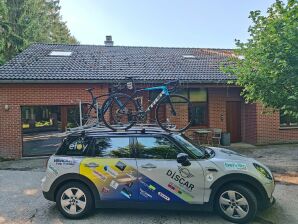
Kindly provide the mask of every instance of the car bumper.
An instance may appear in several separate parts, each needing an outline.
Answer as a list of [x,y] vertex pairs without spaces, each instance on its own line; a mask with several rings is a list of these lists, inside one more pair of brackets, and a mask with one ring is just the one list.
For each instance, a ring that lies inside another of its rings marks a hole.
[[50,191],[48,192],[43,191],[42,193],[43,193],[44,198],[51,201],[55,201],[54,196],[55,195],[51,192]]
[[274,205],[276,201],[274,197],[272,196],[273,197],[266,199],[268,200],[262,201],[261,208],[260,209],[262,210],[267,209]]

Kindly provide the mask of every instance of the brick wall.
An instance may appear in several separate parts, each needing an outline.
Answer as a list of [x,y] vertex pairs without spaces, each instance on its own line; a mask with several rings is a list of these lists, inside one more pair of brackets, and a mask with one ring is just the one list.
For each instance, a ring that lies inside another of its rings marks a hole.
[[240,95],[240,89],[238,88],[208,88],[208,103],[209,123],[209,127],[212,128],[219,128],[223,130],[224,133],[227,129],[226,122],[226,102],[229,101],[241,101],[242,103],[242,99]]
[[[108,92],[108,85],[98,84],[0,84],[0,156],[7,157],[18,158],[22,156],[22,141],[21,118],[21,106],[56,105],[77,105],[79,100],[90,102],[90,95],[84,89],[90,87],[95,87],[95,94],[100,95]],[[220,128],[225,132],[227,128],[226,121],[226,101],[241,101],[241,129],[242,141],[254,144],[282,143],[285,142],[298,142],[298,129],[279,129],[279,113],[268,110],[263,114],[264,110],[260,104],[245,104],[240,95],[240,88],[226,87],[216,87],[208,86],[208,105],[209,123],[208,127],[213,128]],[[145,109],[148,105],[148,92],[143,100]],[[5,105],[8,105],[9,109],[5,111]],[[187,112],[185,112],[185,119],[187,119]],[[154,121],[153,113],[151,117]]]
[[274,112],[273,110],[269,109],[264,109],[261,104],[256,104],[256,110],[257,118],[256,116],[257,130],[256,128],[257,135],[257,139],[256,143],[259,144],[285,143],[287,143],[298,142],[298,128],[280,128],[279,112]]
[[252,144],[256,144],[257,142],[257,121],[256,104],[243,104],[242,107],[242,135],[243,141]]
[[[21,118],[21,106],[36,105],[77,105],[80,99],[89,102],[90,98],[89,94],[84,89],[91,87],[96,87],[95,94],[97,95],[105,93],[109,90],[106,85],[92,84],[0,84],[0,156],[8,158],[10,157],[15,158],[21,157],[22,153],[22,141]],[[9,109],[7,110],[4,109],[5,105],[8,105]]]

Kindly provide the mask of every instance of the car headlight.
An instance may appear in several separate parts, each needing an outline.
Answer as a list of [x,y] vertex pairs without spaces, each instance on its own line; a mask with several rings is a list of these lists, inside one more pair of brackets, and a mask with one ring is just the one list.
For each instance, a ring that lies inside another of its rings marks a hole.
[[259,173],[265,177],[271,180],[273,179],[271,174],[263,167],[258,164],[254,163],[253,164],[254,166]]

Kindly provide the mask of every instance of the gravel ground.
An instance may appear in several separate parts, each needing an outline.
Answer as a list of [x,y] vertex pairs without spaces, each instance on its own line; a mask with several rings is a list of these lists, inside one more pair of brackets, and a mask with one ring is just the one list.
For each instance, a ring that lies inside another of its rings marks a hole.
[[[191,212],[163,211],[117,209],[106,209],[98,210],[91,216],[79,221],[69,220],[61,216],[54,203],[48,201],[43,198],[40,187],[40,181],[45,172],[37,171],[28,171],[0,170],[0,196],[2,204],[0,207],[0,223],[26,223],[53,223],[57,224],[64,223],[106,223],[110,224],[141,223],[150,223],[154,224],[161,223],[175,223],[184,224],[188,223],[221,224],[228,223],[213,213]],[[298,208],[296,201],[298,197],[298,186],[294,185],[279,185],[276,186],[275,196],[278,201],[273,207],[259,214],[254,223],[255,224],[292,223],[298,223],[298,216],[297,212]]]
[[[13,161],[6,161],[0,162],[0,196],[2,204],[0,207],[0,224],[5,223],[71,223],[110,223],[155,223],[212,223],[216,224],[223,223],[228,223],[213,213],[191,212],[161,211],[117,209],[109,209],[97,210],[96,213],[85,219],[78,221],[68,220],[61,216],[54,203],[48,201],[43,198],[40,187],[40,181],[44,174],[45,168],[46,158],[33,158]],[[261,146],[253,146],[245,144],[235,144],[229,148],[258,160],[268,166],[274,172],[275,178],[284,184],[277,184],[274,196],[276,197],[277,201],[273,207],[259,214],[254,223],[268,224],[283,223],[298,223],[298,203],[296,203],[298,196],[298,144],[275,145]]]

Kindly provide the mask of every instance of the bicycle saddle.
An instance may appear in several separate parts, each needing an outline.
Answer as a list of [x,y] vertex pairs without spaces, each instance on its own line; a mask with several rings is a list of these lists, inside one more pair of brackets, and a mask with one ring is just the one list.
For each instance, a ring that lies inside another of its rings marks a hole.
[[90,92],[94,90],[94,88],[89,88],[85,89],[86,91]]

